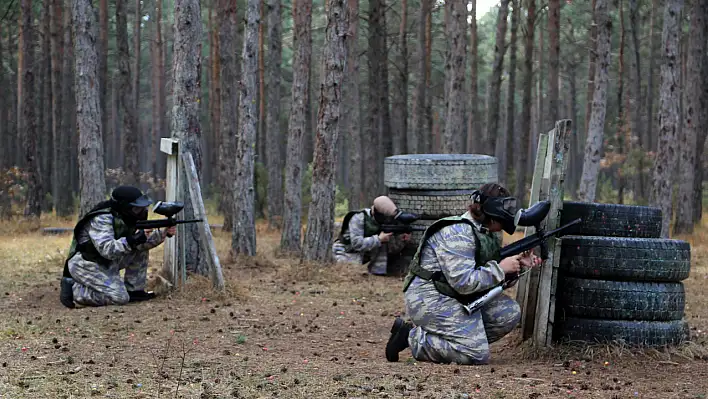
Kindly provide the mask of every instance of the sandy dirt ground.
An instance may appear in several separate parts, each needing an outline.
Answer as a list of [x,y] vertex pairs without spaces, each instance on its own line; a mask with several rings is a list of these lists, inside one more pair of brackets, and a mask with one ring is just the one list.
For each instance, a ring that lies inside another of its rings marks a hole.
[[[0,398],[292,398],[654,398],[705,398],[708,394],[708,353],[704,330],[708,330],[705,247],[694,246],[691,277],[685,281],[687,296],[686,317],[691,325],[693,341],[675,349],[639,351],[608,345],[577,346],[559,345],[545,352],[520,342],[518,329],[494,345],[491,364],[483,366],[438,365],[416,362],[406,350],[397,364],[385,361],[384,349],[394,317],[403,311],[401,278],[368,276],[364,267],[302,265],[296,260],[278,257],[276,249],[280,235],[258,227],[258,257],[234,262],[228,260],[230,235],[214,231],[227,282],[227,292],[215,293],[204,279],[192,278],[184,289],[167,293],[152,301],[119,307],[67,309],[58,302],[58,279],[70,237],[18,232],[0,234]],[[162,248],[150,253],[153,267],[161,264]],[[690,239],[700,245],[707,230],[703,228]]]

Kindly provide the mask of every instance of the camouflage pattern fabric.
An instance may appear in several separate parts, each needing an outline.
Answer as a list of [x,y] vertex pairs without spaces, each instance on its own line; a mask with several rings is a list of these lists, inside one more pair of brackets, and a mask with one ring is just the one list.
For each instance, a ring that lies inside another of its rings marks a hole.
[[[366,237],[364,232],[365,224],[365,217],[364,213],[358,213],[350,219],[348,227],[344,235],[351,242],[350,249],[339,241],[335,241],[332,248],[334,259],[339,263],[350,263],[363,264],[368,262],[368,271],[372,274],[383,275],[387,273],[388,255],[400,253],[405,248],[405,243],[400,236],[391,236],[387,243],[381,243],[377,235]],[[371,209],[367,208],[363,210],[371,217]]]
[[[433,281],[427,281],[415,276],[404,295],[406,311],[415,326],[409,333],[409,342],[414,358],[420,361],[428,361],[438,363],[487,364],[490,356],[489,344],[498,340],[513,330],[520,320],[520,307],[513,299],[505,295],[500,295],[472,314],[468,314],[462,305],[455,299],[441,294],[435,287]],[[441,270],[452,287],[461,294],[470,294],[489,289],[503,281],[505,273],[494,259],[483,265],[475,265],[475,243],[471,226],[464,223],[458,223],[443,228],[432,235],[422,249],[420,264],[424,269],[432,271]],[[480,225],[467,213],[462,216],[471,219],[478,230]]]
[[[128,244],[125,238],[115,239],[113,228],[113,216],[109,214],[95,216],[84,228],[77,238],[78,242],[92,240],[97,250],[104,258],[109,259],[111,263],[105,265],[85,260],[80,253],[75,254],[68,262],[69,270],[74,280],[73,291],[75,303],[86,306],[123,305],[129,302],[128,291],[144,290],[147,278],[148,258],[148,251],[164,242],[166,233],[154,229],[146,242],[133,249]],[[122,279],[119,272],[126,269]]]

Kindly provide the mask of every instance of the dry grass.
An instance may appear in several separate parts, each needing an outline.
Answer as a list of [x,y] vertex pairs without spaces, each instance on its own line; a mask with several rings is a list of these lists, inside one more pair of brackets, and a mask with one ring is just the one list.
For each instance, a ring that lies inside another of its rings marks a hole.
[[[476,367],[424,364],[413,361],[405,351],[399,363],[387,363],[382,354],[393,317],[403,311],[400,279],[369,276],[363,266],[309,264],[278,253],[280,234],[259,223],[257,229],[258,256],[229,258],[230,234],[213,230],[226,281],[226,291],[215,292],[206,278],[190,277],[188,284],[149,302],[119,307],[64,309],[58,302],[58,279],[71,236],[45,236],[17,220],[0,226],[0,341],[0,398],[75,398],[82,397],[141,398],[165,397],[202,398],[326,397],[509,398],[605,398],[624,397],[699,398],[708,393],[708,379],[703,378],[707,348],[708,315],[704,285],[708,272],[708,225],[705,221],[691,237],[679,237],[692,242],[693,269],[685,283],[687,294],[686,316],[692,328],[693,341],[676,348],[643,351],[618,345],[563,344],[543,351],[521,342],[517,330],[493,346],[492,364]],[[157,274],[162,260],[162,250],[151,251],[151,284],[161,287]],[[71,227],[74,220],[41,219],[41,226]],[[210,216],[211,224],[221,224],[222,219]],[[522,237],[518,234],[504,240],[509,242]]]

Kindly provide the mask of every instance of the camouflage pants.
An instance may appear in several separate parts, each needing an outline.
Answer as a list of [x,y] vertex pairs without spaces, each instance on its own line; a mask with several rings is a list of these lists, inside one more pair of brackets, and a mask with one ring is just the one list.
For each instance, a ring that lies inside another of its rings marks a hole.
[[[423,299],[407,298],[407,311],[416,327],[410,331],[409,340],[413,356],[417,360],[437,363],[480,364],[488,364],[490,357],[489,344],[498,340],[513,330],[520,320],[520,307],[513,299],[503,294],[499,295],[478,311],[470,315],[464,309],[456,300],[438,294],[423,297]],[[409,290],[405,294],[421,297]]]
[[[113,262],[109,266],[105,266],[84,260],[80,254],[75,255],[69,262],[69,270],[74,280],[73,291],[74,301],[78,304],[86,306],[126,305],[130,299],[128,291],[144,290],[146,284],[148,263],[148,250],[133,252]],[[122,279],[119,272],[125,268],[124,276]]]
[[389,246],[385,242],[379,247],[373,250],[361,253],[357,252],[346,252],[345,246],[339,242],[335,242],[332,247],[332,253],[334,258],[337,263],[352,263],[359,264],[368,263],[368,272],[377,275],[385,275],[387,272]]

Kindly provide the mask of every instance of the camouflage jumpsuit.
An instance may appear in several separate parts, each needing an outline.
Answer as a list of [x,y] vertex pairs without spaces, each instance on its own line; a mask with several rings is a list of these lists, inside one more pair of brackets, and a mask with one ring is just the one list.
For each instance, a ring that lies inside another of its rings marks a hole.
[[[405,248],[405,242],[398,236],[391,236],[388,242],[381,243],[378,236],[380,227],[371,214],[371,208],[366,208],[360,211],[352,211],[347,226],[343,226],[339,237],[334,243],[332,248],[334,257],[337,262],[348,262],[360,264],[369,262],[368,267],[369,273],[383,275],[387,273],[388,255],[400,253]],[[347,217],[343,220],[346,224]]]
[[[520,321],[520,307],[513,299],[505,295],[499,295],[473,314],[468,314],[460,302],[439,292],[432,280],[425,280],[409,274],[404,296],[406,311],[415,326],[408,335],[413,357],[418,360],[438,363],[487,364],[490,357],[489,344],[498,340],[510,332]],[[420,266],[427,271],[441,271],[449,284],[454,290],[464,295],[486,290],[502,282],[505,275],[492,254],[497,253],[501,245],[498,235],[480,233],[480,224],[467,212],[462,217],[471,220],[477,230],[482,248],[476,248],[471,224],[460,222],[445,226],[430,236],[419,248]],[[475,253],[479,249],[482,261],[480,266],[476,264]]]
[[[68,268],[74,280],[73,291],[74,301],[78,304],[88,306],[123,305],[129,302],[129,291],[143,290],[146,284],[148,263],[148,251],[162,243],[166,236],[159,230],[154,230],[145,243],[138,245],[136,249],[132,249],[128,244],[125,237],[117,237],[114,228],[114,216],[110,214],[102,214],[92,218],[77,235],[77,242],[84,242],[90,239],[101,256],[109,260],[107,265],[88,260],[78,251],[68,262]],[[125,268],[124,279],[119,272]]]

